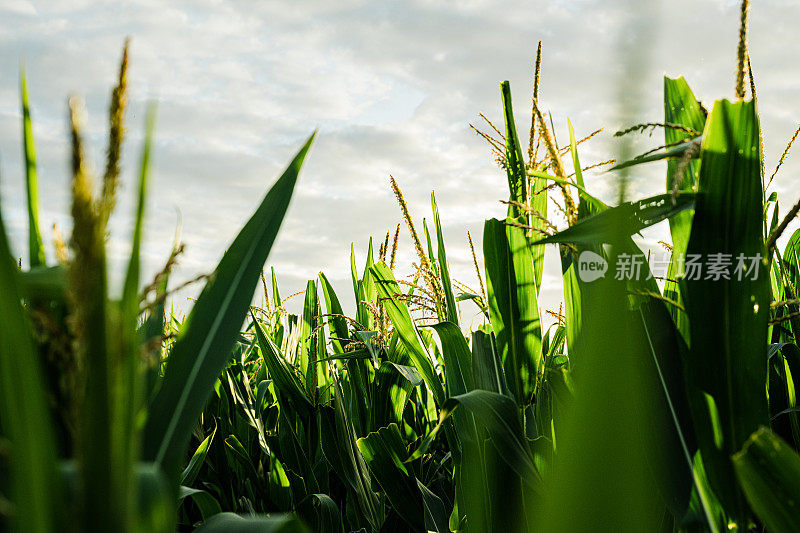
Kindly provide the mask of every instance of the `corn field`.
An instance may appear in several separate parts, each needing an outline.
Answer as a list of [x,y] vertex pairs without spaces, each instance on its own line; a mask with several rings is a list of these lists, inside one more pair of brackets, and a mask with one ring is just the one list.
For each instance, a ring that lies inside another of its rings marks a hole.
[[[120,294],[108,288],[107,224],[116,203],[127,101],[128,46],[126,42],[109,108],[107,162],[97,177],[86,164],[82,102],[69,99],[72,235],[54,243],[58,263],[48,263],[39,225],[36,154],[25,73],[20,79],[28,222],[27,270],[13,253],[0,219],[0,530],[27,532],[80,531],[149,532],[351,532],[800,531],[800,347],[800,229],[781,250],[777,242],[800,208],[781,209],[772,186],[794,138],[778,162],[765,162],[757,101],[746,42],[748,2],[744,1],[732,98],[702,106],[683,77],[663,79],[664,117],[617,132],[618,137],[663,131],[663,142],[636,158],[583,165],[578,154],[593,135],[577,141],[572,125],[557,136],[539,98],[541,43],[536,60],[528,147],[521,145],[508,81],[499,85],[504,125],[477,131],[508,180],[508,198],[485,224],[481,241],[467,237],[475,267],[474,279],[462,282],[452,278],[437,201],[433,192],[426,221],[409,211],[398,181],[389,179],[403,222],[362,250],[350,249],[354,308],[346,309],[323,271],[306,284],[301,313],[288,313],[275,269],[264,268],[315,135],[311,134],[229,246],[211,275],[185,318],[169,308],[170,297],[181,285],[169,276],[183,253],[178,243],[154,280],[141,279],[141,254],[152,141],[157,128],[154,104],[146,115],[129,256]],[[663,194],[609,205],[590,192],[582,173],[600,165],[621,182],[645,166],[667,162]],[[564,304],[546,329],[540,296],[546,245],[558,249]],[[672,238],[660,273],[632,237],[665,220]],[[396,263],[400,232],[409,235],[415,258],[411,272],[401,272]],[[558,230],[555,215],[564,216],[568,226]],[[465,308],[481,315],[477,326]],[[555,143],[568,132],[568,145]]]

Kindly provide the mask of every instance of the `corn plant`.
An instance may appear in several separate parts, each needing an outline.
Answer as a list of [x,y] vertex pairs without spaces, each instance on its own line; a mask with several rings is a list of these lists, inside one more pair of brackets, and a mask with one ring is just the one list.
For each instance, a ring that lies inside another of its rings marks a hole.
[[[800,210],[799,202],[780,219],[777,194],[768,190],[792,143],[767,181],[757,101],[746,42],[748,2],[742,4],[734,100],[720,99],[707,111],[683,78],[664,78],[664,120],[631,126],[618,136],[663,128],[664,144],[635,158],[581,166],[580,144],[568,121],[569,145],[560,146],[540,99],[541,44],[536,56],[528,150],[521,145],[508,82],[500,84],[504,127],[478,133],[490,144],[509,186],[505,213],[484,223],[481,270],[470,235],[479,291],[452,278],[437,201],[431,194],[431,218],[416,224],[395,178],[389,179],[416,256],[412,275],[403,278],[395,267],[400,225],[358,262],[351,246],[353,309],[346,311],[324,272],[299,293],[282,300],[275,271],[262,270],[311,140],[307,142],[229,248],[186,319],[165,314],[169,269],[180,253],[177,247],[159,276],[140,294],[139,262],[152,118],[148,119],[130,261],[121,299],[108,296],[104,247],[106,223],[114,208],[125,101],[126,53],[112,98],[108,155],[101,195],[96,198],[83,152],[77,103],[71,104],[74,224],[70,255],[62,264],[48,267],[37,220],[35,156],[24,75],[22,84],[24,145],[29,214],[29,270],[16,268],[0,222],[0,305],[6,322],[0,330],[0,428],[7,460],[0,471],[1,515],[19,530],[48,531],[65,522],[80,530],[296,531],[308,527],[315,531],[795,531],[799,528],[800,416],[796,395],[800,370],[798,286],[800,230],[778,251],[777,240]],[[553,327],[543,329],[540,295],[546,244],[558,246],[564,304]],[[645,227],[667,220],[672,240],[667,276],[659,282],[633,237]],[[637,200],[626,200],[624,182],[644,164],[666,162],[665,193]],[[684,258],[690,255],[734,262],[754,257],[743,275],[693,277]],[[612,164],[621,185],[618,205],[603,202],[590,192],[583,172]],[[630,276],[583,277],[584,256],[612,265],[639,264]],[[472,331],[462,318],[464,305],[475,305],[485,322]],[[302,293],[302,312],[288,314],[285,301]],[[264,305],[249,306],[260,275]],[[567,227],[557,229],[552,206],[563,214]]]
[[[226,511],[295,509],[319,531],[436,530],[749,530],[762,524],[774,531],[792,531],[799,525],[794,506],[799,431],[793,374],[798,371],[796,292],[798,232],[780,255],[773,244],[797,209],[778,224],[777,195],[766,198],[755,91],[745,100],[747,45],[740,44],[736,102],[721,100],[706,112],[683,78],[664,78],[664,122],[637,125],[620,134],[664,128],[665,145],[611,168],[622,175],[653,161],[667,161],[666,192],[657,196],[610,206],[591,194],[585,185],[574,130],[569,124],[569,146],[558,147],[538,100],[541,47],[536,61],[530,141],[526,159],[517,134],[508,82],[501,85],[505,130],[481,135],[492,145],[509,183],[507,215],[486,222],[483,238],[486,291],[464,291],[450,276],[437,205],[432,197],[433,231],[423,222],[424,238],[419,237],[396,180],[391,180],[418,259],[411,282],[397,278],[388,251],[389,233],[374,263],[371,244],[362,274],[351,260],[356,309],[349,319],[324,274],[307,285],[302,316],[283,316],[274,273],[270,308],[256,310],[195,434],[196,448],[189,465],[203,464],[191,492],[205,490]],[[746,282],[695,280],[686,277],[680,259],[686,254],[761,255],[761,274]],[[559,245],[565,305],[557,326],[542,332],[539,297],[545,243]],[[667,279],[658,285],[632,235],[662,220],[669,220],[673,252]],[[589,251],[613,265],[624,255],[641,261],[642,271],[631,279],[582,280],[579,257]],[[489,320],[466,337],[460,327],[457,302],[473,300]],[[547,215],[552,190],[569,225],[559,232]],[[182,507],[187,524],[203,518],[207,511],[200,500]],[[223,468],[235,456],[243,464],[231,472]],[[742,44],[746,35],[746,2],[742,8]],[[561,158],[571,158],[572,175]]]
[[[48,266],[39,229],[35,154],[25,75],[22,79],[22,113],[29,224],[29,270],[17,268],[0,218],[0,304],[5,322],[0,330],[0,416],[6,460],[1,485],[5,494],[2,521],[15,531],[171,531],[175,529],[178,489],[183,457],[194,425],[228,357],[246,313],[262,267],[286,211],[298,173],[313,137],[309,138],[224,255],[170,347],[168,361],[162,361],[161,352],[166,273],[153,285],[157,301],[147,307],[140,291],[140,256],[155,107],[149,107],[142,153],[130,256],[121,295],[113,296],[108,291],[105,246],[107,222],[115,205],[127,94],[127,43],[110,104],[107,161],[100,193],[96,193],[83,142],[81,101],[70,98],[72,229],[68,255],[60,252],[60,263]],[[283,531],[303,529],[291,514],[269,518],[247,518],[222,514],[204,526],[208,530],[245,530],[249,527]]]

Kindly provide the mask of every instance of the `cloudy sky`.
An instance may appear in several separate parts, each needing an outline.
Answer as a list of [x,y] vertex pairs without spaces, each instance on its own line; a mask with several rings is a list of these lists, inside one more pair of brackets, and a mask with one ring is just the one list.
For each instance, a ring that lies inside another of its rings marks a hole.
[[[541,105],[552,112],[558,141],[567,139],[566,120],[569,116],[579,137],[601,127],[606,130],[581,149],[586,164],[615,156],[614,130],[637,122],[663,120],[662,77],[684,75],[707,108],[716,98],[733,97],[739,2],[723,0],[620,1],[608,0],[505,2],[482,0],[441,1],[224,1],[214,0],[64,1],[0,0],[0,199],[16,254],[23,256],[26,231],[21,147],[18,76],[20,61],[27,67],[40,170],[42,222],[49,243],[53,223],[68,232],[68,199],[66,95],[79,94],[86,100],[93,167],[102,169],[107,105],[125,35],[131,36],[130,99],[123,197],[112,224],[111,264],[119,272],[130,231],[131,198],[147,100],[158,101],[158,121],[145,247],[146,272],[151,276],[166,259],[179,218],[187,250],[175,278],[187,279],[212,267],[306,136],[320,128],[269,263],[275,266],[285,296],[301,288],[322,269],[332,278],[343,301],[352,302],[349,280],[349,247],[354,242],[361,263],[370,236],[380,239],[401,217],[387,182],[390,173],[397,179],[418,222],[430,215],[429,192],[435,188],[455,276],[469,285],[476,284],[466,240],[467,228],[479,244],[484,220],[505,213],[499,200],[508,197],[505,174],[493,164],[487,145],[468,129],[481,112],[502,125],[498,82],[510,80],[523,142],[527,128],[536,42],[543,41]],[[751,17],[750,50],[758,87],[769,174],[800,119],[800,42],[796,36],[800,5],[796,0],[756,1]],[[786,208],[798,199],[799,154],[787,162],[774,185]],[[632,173],[631,197],[662,191],[664,169],[656,165]],[[560,298],[557,259],[550,253],[542,308],[557,308]],[[615,199],[614,175],[595,172],[586,177],[588,188],[605,200]],[[402,232],[400,264],[406,273],[412,257],[408,234]],[[642,149],[659,144],[660,133],[638,140]],[[644,236],[652,242],[666,234],[658,227]],[[184,307],[188,292],[175,300]]]

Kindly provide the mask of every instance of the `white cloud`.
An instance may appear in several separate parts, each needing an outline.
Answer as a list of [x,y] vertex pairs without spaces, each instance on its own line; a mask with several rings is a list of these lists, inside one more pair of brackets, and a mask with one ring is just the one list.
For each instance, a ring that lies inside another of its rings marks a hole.
[[[553,112],[558,140],[566,140],[566,117],[571,117],[579,136],[604,125],[607,131],[585,146],[581,154],[586,164],[613,156],[613,130],[631,122],[661,118],[661,76],[684,74],[703,102],[732,95],[739,2],[677,0],[670,2],[583,1],[579,2],[439,2],[246,2],[141,0],[130,2],[14,2],[5,8],[0,36],[0,163],[3,206],[17,251],[25,242],[16,69],[23,58],[28,71],[41,171],[43,223],[67,224],[66,96],[71,90],[85,96],[90,114],[89,129],[96,168],[101,168],[106,108],[123,37],[131,34],[131,105],[124,194],[114,226],[114,238],[126,239],[146,99],[158,98],[159,115],[146,253],[148,272],[157,270],[171,243],[176,207],[181,211],[187,250],[180,277],[209,270],[304,138],[317,126],[321,129],[271,259],[288,294],[305,287],[305,280],[325,268],[344,300],[349,302],[349,242],[355,241],[360,259],[370,234],[379,240],[400,218],[387,184],[390,172],[399,180],[416,218],[430,217],[429,191],[435,189],[456,276],[474,285],[474,275],[464,236],[468,228],[479,245],[483,220],[501,214],[507,179],[493,164],[486,145],[467,128],[481,110],[500,124],[499,80],[510,79],[522,137],[527,130],[533,57],[538,40],[543,40],[542,104]],[[800,44],[794,37],[797,4],[773,0],[753,7],[750,44],[764,125],[768,167],[772,167],[800,116],[792,104],[800,86]],[[663,170],[632,173],[632,195],[655,193],[663,189]],[[786,204],[794,202],[799,163],[790,158],[777,184]],[[613,180],[606,174],[587,175],[588,188],[610,201],[616,196]],[[640,105],[638,113],[621,119],[616,100],[620,83]],[[631,77],[629,55],[641,51],[643,66],[639,79]],[[558,289],[548,286],[544,308],[558,308]],[[638,25],[634,7],[648,29],[623,47]],[[551,259],[546,279],[558,280],[558,265]],[[658,134],[638,141],[642,148],[658,143]],[[406,235],[401,264],[412,260]],[[126,246],[114,246],[115,260],[120,262]]]

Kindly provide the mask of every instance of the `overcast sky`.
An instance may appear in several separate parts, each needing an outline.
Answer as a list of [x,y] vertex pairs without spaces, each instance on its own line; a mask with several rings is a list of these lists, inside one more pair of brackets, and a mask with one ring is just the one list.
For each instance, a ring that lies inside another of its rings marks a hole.
[[[510,79],[522,142],[526,142],[533,63],[538,40],[543,42],[541,105],[552,112],[558,141],[567,140],[566,117],[570,117],[579,138],[602,126],[606,131],[581,148],[582,162],[591,163],[615,156],[614,130],[637,122],[663,120],[662,77],[683,75],[708,108],[716,98],[733,98],[739,2],[719,0],[502,2],[485,0],[436,2],[302,1],[62,1],[0,0],[0,199],[16,255],[24,256],[26,238],[18,79],[20,60],[27,69],[39,164],[41,221],[49,245],[52,223],[69,230],[66,95],[81,94],[89,112],[90,153],[96,169],[102,169],[108,102],[125,36],[131,36],[128,129],[123,196],[113,222],[110,257],[117,272],[128,245],[134,173],[138,163],[146,101],[158,100],[158,120],[145,241],[146,275],[151,276],[166,259],[180,214],[187,251],[174,278],[181,280],[209,271],[307,135],[319,127],[319,134],[302,173],[292,205],[267,263],[275,266],[284,296],[301,289],[322,269],[332,278],[342,301],[352,302],[349,274],[349,244],[354,241],[361,264],[370,235],[379,239],[401,219],[387,180],[391,173],[402,187],[417,222],[430,217],[429,193],[435,188],[454,276],[470,285],[476,284],[465,235],[469,228],[479,249],[484,219],[502,216],[508,192],[505,175],[493,162],[487,145],[468,129],[481,112],[502,126],[499,81]],[[749,41],[765,138],[768,174],[800,119],[800,42],[797,38],[800,3],[792,0],[761,0],[753,6]],[[632,172],[632,198],[663,191],[665,168],[656,165]],[[800,153],[789,159],[775,183],[785,209],[797,200]],[[557,256],[549,252],[542,309],[556,309],[561,299]],[[594,172],[586,177],[588,189],[606,200],[615,200],[614,175]],[[401,234],[400,267],[407,274],[412,251],[405,228]],[[638,141],[642,149],[660,144],[662,133]],[[645,235],[651,242],[667,234],[662,226]],[[620,87],[626,87],[625,105],[620,108]]]

